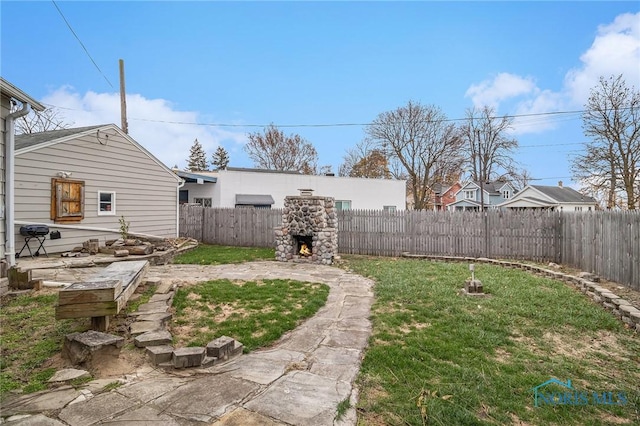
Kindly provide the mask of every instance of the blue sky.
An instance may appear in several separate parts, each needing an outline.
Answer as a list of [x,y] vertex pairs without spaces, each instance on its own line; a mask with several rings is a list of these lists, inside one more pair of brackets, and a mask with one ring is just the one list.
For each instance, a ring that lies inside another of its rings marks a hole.
[[[624,74],[628,84],[640,88],[640,2],[209,2],[161,2],[1,1],[1,76],[42,102],[60,108],[66,122],[79,126],[120,122],[118,59],[125,61],[129,133],[167,165],[184,167],[193,141],[198,138],[209,155],[221,144],[230,152],[231,166],[252,167],[243,149],[247,132],[261,130],[253,125],[304,125],[282,128],[287,133],[299,133],[317,148],[320,165],[331,165],[336,173],[345,153],[364,137],[364,126],[379,114],[404,105],[410,100],[440,107],[450,119],[463,118],[466,108],[492,104],[499,114],[519,115],[580,110],[600,75]],[[517,120],[514,135],[522,145],[514,157],[542,184],[553,185],[559,180],[570,181],[570,156],[581,149],[582,135],[580,113],[557,116],[526,116]],[[58,12],[56,4],[88,51],[99,71]],[[354,124],[347,126],[317,126],[313,125]]]

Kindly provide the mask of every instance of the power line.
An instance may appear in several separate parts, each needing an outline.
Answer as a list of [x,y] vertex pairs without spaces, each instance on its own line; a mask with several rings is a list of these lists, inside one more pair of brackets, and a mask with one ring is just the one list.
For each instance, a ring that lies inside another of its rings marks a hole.
[[112,89],[115,89],[109,80],[99,67],[92,57],[83,43],[75,32],[58,6],[54,0],[52,2],[69,29],[80,44],[91,61],[99,72],[104,78]]
[[[286,124],[276,124],[272,123],[266,124],[253,124],[249,123],[245,124],[229,123],[208,123],[196,122],[174,121],[148,119],[144,118],[128,117],[129,120],[157,123],[187,125],[205,126],[214,127],[248,128],[263,128],[272,125],[279,128],[313,128],[340,127],[366,127],[376,124],[372,122],[364,123],[320,123]],[[587,110],[578,110],[574,111],[562,111],[522,114],[509,115],[492,117],[490,118],[517,118],[530,117],[553,116],[565,116],[571,114],[577,114],[585,112]],[[459,118],[436,120],[439,122],[448,122],[467,121],[469,118]],[[61,107],[50,104],[44,104],[53,107],[74,111],[85,111],[72,108]],[[532,123],[524,123],[527,124],[534,124]]]

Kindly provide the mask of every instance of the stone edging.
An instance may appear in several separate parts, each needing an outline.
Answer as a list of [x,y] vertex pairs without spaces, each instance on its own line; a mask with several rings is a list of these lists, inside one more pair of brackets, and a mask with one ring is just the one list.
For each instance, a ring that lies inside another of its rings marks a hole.
[[136,318],[128,328],[136,347],[145,349],[147,356],[154,366],[166,368],[208,367],[225,362],[242,354],[243,350],[243,345],[235,340],[226,336],[219,337],[208,344],[206,348],[202,347],[175,348],[171,345],[172,341],[171,333],[166,330],[168,322],[172,320],[170,310],[177,286],[155,278],[150,278],[145,280],[146,285],[156,285],[156,291],[147,303],[140,305],[137,311],[128,315]]
[[583,278],[548,269],[543,267],[511,261],[505,261],[486,258],[460,257],[450,256],[422,255],[412,254],[405,252],[400,255],[406,258],[426,259],[436,261],[486,263],[511,268],[526,270],[550,278],[562,281],[573,285],[623,322],[638,333],[640,333],[640,311],[629,302],[621,298],[608,289],[600,286],[596,282]]

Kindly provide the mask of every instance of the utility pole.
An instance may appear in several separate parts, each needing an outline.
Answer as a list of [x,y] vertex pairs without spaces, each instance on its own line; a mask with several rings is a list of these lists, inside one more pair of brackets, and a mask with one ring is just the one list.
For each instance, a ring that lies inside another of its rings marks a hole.
[[126,99],[125,82],[124,63],[123,59],[119,59],[119,64],[120,86],[121,111],[121,127],[125,134],[128,134],[128,128],[126,108]]
[[484,234],[484,250],[483,255],[488,258],[488,221],[487,212],[485,211],[484,196],[484,183],[485,179],[483,167],[482,146],[480,132],[477,128],[478,152],[478,157],[479,159],[478,168],[480,175],[480,202],[481,212],[483,220]]

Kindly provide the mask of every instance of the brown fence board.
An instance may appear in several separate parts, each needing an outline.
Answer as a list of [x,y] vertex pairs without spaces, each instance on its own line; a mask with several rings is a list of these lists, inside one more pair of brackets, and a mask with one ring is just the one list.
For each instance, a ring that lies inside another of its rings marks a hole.
[[[338,247],[340,253],[386,256],[398,256],[404,252],[419,254],[500,258],[562,263],[598,274],[602,277],[640,290],[640,212],[581,212],[569,213],[542,211],[488,211],[486,217],[489,233],[485,235],[483,214],[479,212],[454,212],[408,211],[389,212],[366,210],[338,211]],[[274,228],[282,224],[282,209],[223,209],[194,206],[180,206],[180,236],[194,238],[205,243],[236,246],[274,247]]]

